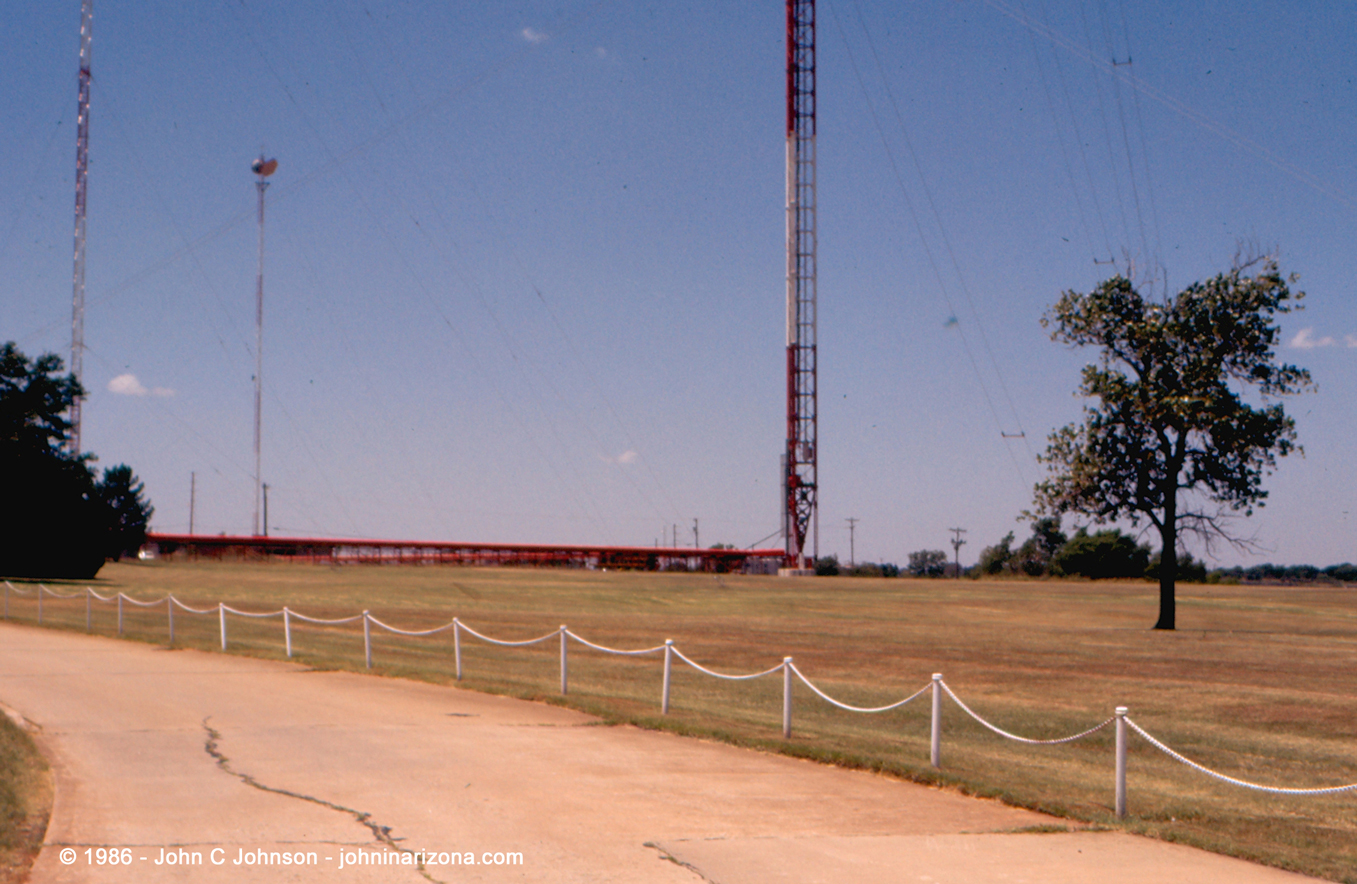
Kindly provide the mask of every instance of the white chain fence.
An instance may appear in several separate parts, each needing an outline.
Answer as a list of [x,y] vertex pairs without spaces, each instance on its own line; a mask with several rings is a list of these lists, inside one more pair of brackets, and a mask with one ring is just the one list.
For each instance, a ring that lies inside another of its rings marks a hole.
[[728,681],[749,681],[782,672],[784,685],[783,737],[791,737],[792,679],[793,674],[818,697],[837,708],[853,713],[872,714],[896,710],[932,690],[931,760],[934,767],[940,767],[941,699],[945,693],[967,716],[1002,738],[1029,745],[1056,746],[1087,738],[1110,725],[1116,724],[1116,812],[1119,819],[1126,815],[1126,731],[1127,727],[1155,748],[1189,768],[1224,783],[1272,794],[1313,797],[1357,791],[1357,783],[1317,788],[1274,787],[1242,780],[1203,766],[1166,745],[1126,716],[1126,707],[1118,707],[1112,717],[1074,735],[1050,739],[1029,738],[1009,732],[979,715],[936,673],[931,682],[901,700],[875,707],[856,706],[834,698],[815,684],[788,657],[768,669],[746,674],[723,673],[702,665],[679,650],[670,639],[660,645],[638,649],[618,649],[590,641],[564,626],[535,638],[517,640],[494,638],[462,623],[459,618],[430,629],[408,630],[389,625],[368,612],[341,618],[316,618],[285,608],[268,612],[244,611],[219,603],[214,607],[195,609],[181,602],[171,594],[154,601],[140,601],[121,592],[105,597],[88,588],[82,593],[61,594],[39,583],[35,589],[22,589],[5,580],[4,619],[10,618],[10,594],[24,597],[36,595],[39,625],[43,619],[43,596],[58,600],[86,599],[86,630],[92,629],[91,602],[117,603],[118,635],[123,634],[123,603],[146,609],[166,605],[170,643],[174,641],[174,609],[196,615],[218,614],[222,651],[227,649],[227,614],[254,619],[282,617],[288,658],[293,656],[291,625],[293,619],[319,626],[335,626],[363,622],[365,665],[372,668],[371,627],[375,625],[389,633],[407,637],[425,637],[452,630],[457,680],[463,677],[461,638],[463,634],[497,647],[520,648],[560,639],[560,682],[562,695],[568,690],[568,638],[601,653],[636,657],[663,653],[662,713],[667,714],[670,706],[672,660],[676,657],[701,674]]
[[1093,734],[1115,721],[1115,716],[1107,719],[1101,723],[1079,733],[1067,737],[1052,739],[1035,739],[1016,735],[998,727],[976,713],[954,693],[950,687],[944,682],[940,681],[941,687],[954,702],[966,713],[972,718],[986,728],[999,735],[1011,740],[1031,745],[1057,745],[1073,742]]
[[1296,795],[1327,795],[1353,791],[1357,791],[1357,783],[1329,787],[1307,788],[1274,787],[1255,783],[1232,777],[1206,767],[1186,757],[1165,745],[1127,717],[1126,724],[1150,744],[1175,760],[1197,771],[1220,781],[1248,789],[1273,794]]

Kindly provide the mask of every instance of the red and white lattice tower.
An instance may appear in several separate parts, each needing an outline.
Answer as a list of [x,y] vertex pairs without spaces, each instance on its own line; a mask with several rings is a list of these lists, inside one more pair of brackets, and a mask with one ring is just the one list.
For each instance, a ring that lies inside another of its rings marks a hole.
[[[88,160],[91,38],[92,26],[92,0],[82,0],[82,10],[79,54],[76,176],[72,321],[72,336],[70,370],[77,382],[81,382],[83,371],[83,339],[85,288],[86,218],[86,183]],[[73,452],[78,454],[81,449],[81,395],[73,398],[70,412],[71,434],[70,444]]]
[[787,349],[786,354],[787,387],[786,440],[783,457],[784,533],[788,563],[793,569],[807,566],[807,541],[810,537],[810,557],[818,556],[816,288],[815,68],[815,0],[786,0],[786,224],[787,246],[786,304]]

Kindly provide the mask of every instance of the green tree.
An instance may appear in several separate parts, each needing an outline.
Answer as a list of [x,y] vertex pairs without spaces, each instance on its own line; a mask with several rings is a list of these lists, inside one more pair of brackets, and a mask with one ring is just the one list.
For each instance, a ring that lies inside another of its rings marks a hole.
[[[1209,544],[1218,537],[1240,544],[1228,531],[1229,518],[1237,512],[1247,516],[1267,498],[1261,480],[1275,469],[1276,459],[1297,448],[1294,422],[1275,398],[1313,388],[1308,371],[1274,359],[1280,331],[1273,318],[1297,308],[1303,292],[1292,292],[1271,256],[1239,262],[1229,271],[1162,301],[1147,300],[1126,277],[1114,277],[1087,294],[1068,291],[1042,320],[1056,342],[1101,348],[1100,362],[1084,367],[1078,393],[1098,401],[1085,409],[1085,420],[1054,432],[1042,457],[1050,476],[1034,488],[1038,513],[1078,512],[1101,524],[1124,519],[1135,526],[1145,519],[1158,530],[1161,546],[1159,630],[1175,628],[1174,590],[1180,530],[1192,531]],[[1249,389],[1263,401],[1259,408],[1246,403],[1240,394]]]
[[104,550],[106,557],[118,561],[124,555],[135,555],[145,542],[148,524],[154,509],[143,497],[144,486],[126,464],[104,469],[102,481],[96,486],[96,494],[104,509],[104,514],[107,521],[107,542]]
[[1014,553],[1012,546],[1014,539],[1014,532],[1008,532],[996,545],[983,548],[979,556],[977,567],[981,573],[995,575],[1012,570],[1013,566]]
[[1070,540],[1062,546],[1052,559],[1052,568],[1062,574],[1083,576],[1093,579],[1139,579],[1145,576],[1150,557],[1150,547],[1137,544],[1135,538],[1118,530],[1101,530],[1089,535],[1086,529],[1080,528]]
[[1053,558],[1067,542],[1068,538],[1060,529],[1060,516],[1049,516],[1034,520],[1032,536],[1014,553],[1014,566],[1030,576],[1041,576],[1051,573]]
[[77,396],[83,396],[83,391],[73,375],[61,375],[62,361],[54,354],[46,354],[34,360],[28,359],[11,341],[0,347],[0,449],[7,458],[26,456],[44,456],[64,460],[70,425],[64,416]]
[[940,577],[944,575],[947,563],[947,556],[944,550],[920,550],[909,553],[907,571],[911,576],[920,577]]
[[106,470],[103,483],[97,482],[90,466],[94,456],[69,452],[70,423],[64,418],[75,398],[84,393],[73,375],[63,374],[61,358],[49,353],[30,360],[11,342],[0,346],[0,486],[5,492],[0,504],[0,576],[89,579],[97,573],[108,555],[120,555],[141,545],[152,509],[142,496],[143,487],[126,465]]
[[[1189,552],[1183,551],[1177,556],[1177,580],[1190,583],[1202,583],[1206,581],[1207,571],[1205,563],[1197,560]],[[1160,553],[1156,552],[1149,560],[1143,574],[1147,579],[1158,580],[1162,563]]]

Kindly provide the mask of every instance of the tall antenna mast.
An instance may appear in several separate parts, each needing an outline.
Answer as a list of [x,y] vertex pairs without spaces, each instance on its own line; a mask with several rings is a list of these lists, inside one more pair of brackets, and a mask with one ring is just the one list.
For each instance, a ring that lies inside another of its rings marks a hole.
[[254,450],[256,482],[252,534],[260,537],[260,507],[262,494],[261,451],[262,358],[262,345],[263,299],[265,192],[269,183],[266,178],[275,172],[278,165],[277,159],[266,160],[262,152],[260,157],[251,164],[252,171],[257,175],[256,185],[258,193],[258,258],[256,332],[256,365],[254,399]]
[[[86,232],[86,197],[88,157],[91,41],[92,29],[92,0],[82,0],[78,84],[77,140],[72,319],[72,336],[70,370],[77,382],[81,381],[83,373],[83,344]],[[74,454],[81,452],[82,396],[75,396],[72,401],[70,412],[71,434],[70,444]]]
[[786,444],[783,458],[784,532],[788,562],[794,569],[805,566],[807,534],[811,536],[812,555],[818,557],[816,290],[815,73],[815,0],[786,0],[786,225],[787,247],[786,304],[787,356],[787,415]]

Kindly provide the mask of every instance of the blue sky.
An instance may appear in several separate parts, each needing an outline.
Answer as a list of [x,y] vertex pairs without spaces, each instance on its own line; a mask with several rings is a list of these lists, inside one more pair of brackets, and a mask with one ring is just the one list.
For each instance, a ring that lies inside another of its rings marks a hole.
[[[253,511],[255,190],[248,163],[262,151],[281,162],[267,196],[263,469],[272,533],[488,541],[652,543],[677,523],[680,539],[748,545],[776,530],[783,419],[783,7],[776,2],[443,4],[369,0],[288,3],[95,0],[90,150],[84,440],[105,466],[126,461],[145,481],[160,531],[188,529],[190,473],[197,473],[197,530],[247,534]],[[1174,290],[1227,268],[1241,243],[1279,251],[1283,270],[1300,274],[1306,310],[1284,318],[1282,358],[1312,370],[1319,392],[1288,401],[1306,454],[1282,460],[1266,507],[1236,527],[1259,551],[1218,550],[1222,563],[1357,560],[1356,481],[1357,95],[1351,58],[1357,12],[1350,4],[1185,3],[823,0],[819,5],[820,552],[848,555],[847,517],[857,517],[856,557],[902,562],[913,549],[946,547],[951,525],[969,528],[963,561],[1022,523],[1047,432],[1079,418],[1078,368],[1095,356],[1053,344],[1038,320],[1064,289],[1087,290],[1131,260],[1148,288]],[[29,352],[69,353],[78,1],[6,7],[0,32],[0,298],[0,336]]]

